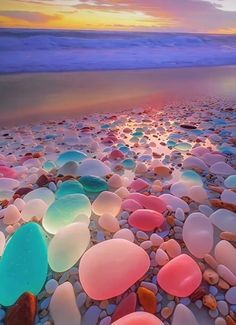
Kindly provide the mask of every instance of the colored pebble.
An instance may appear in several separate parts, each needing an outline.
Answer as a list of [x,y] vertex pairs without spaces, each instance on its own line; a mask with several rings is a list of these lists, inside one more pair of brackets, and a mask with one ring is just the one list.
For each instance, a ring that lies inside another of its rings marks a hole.
[[164,325],[159,318],[149,313],[145,312],[135,312],[121,318],[118,320],[112,323],[112,325],[154,325]]
[[236,286],[232,287],[226,292],[226,293],[225,297],[226,301],[230,303],[231,304],[236,304]]
[[228,242],[224,240],[222,240],[216,244],[214,251],[215,253],[215,257],[218,263],[221,264],[225,265],[235,276],[236,274],[236,262],[235,264],[236,258],[236,250],[234,246]]
[[[0,304],[7,306],[11,305],[25,292],[30,292],[36,295],[40,292],[45,282],[48,270],[47,255],[47,245],[45,235],[39,225],[35,223],[28,223],[17,230],[10,240],[7,244],[0,264],[0,277],[2,281],[0,288]],[[14,267],[15,264],[18,267]]]
[[136,293],[133,292],[128,295],[128,296],[121,300],[121,302],[120,302],[112,316],[111,321],[114,322],[119,319],[125,316],[134,312],[135,312],[136,305],[137,301],[137,297]]
[[85,192],[83,187],[80,182],[79,182],[75,180],[68,180],[64,182],[63,182],[58,189],[55,194],[57,199],[59,199],[67,195],[74,194],[85,194]]
[[236,213],[233,212],[226,209],[218,209],[210,215],[210,220],[215,226],[223,231],[229,231],[236,232]]
[[55,196],[53,192],[47,188],[46,187],[42,187],[34,190],[26,194],[23,199],[25,202],[26,203],[30,201],[31,200],[36,199],[40,199],[46,203],[44,204],[50,205],[54,202],[55,198]]
[[112,232],[110,233],[114,233],[116,232],[120,229],[119,222],[114,216],[108,213],[104,213],[98,220],[98,225],[99,223],[100,227],[107,231]]
[[123,239],[111,239],[100,243],[90,248],[82,257],[80,261],[79,274],[82,285],[85,291],[92,299],[99,300],[108,299],[117,296],[125,291],[144,275],[148,269],[150,265],[149,257],[143,249],[128,241]]
[[71,161],[80,162],[88,157],[87,156],[85,153],[84,153],[80,151],[72,150],[68,151],[67,151],[60,154],[56,162],[56,164],[60,167],[64,165],[66,163]]
[[198,320],[197,322],[196,318],[193,313],[189,308],[184,305],[180,303],[176,307],[173,316],[172,325],[182,325],[184,324],[199,325]]
[[163,215],[153,210],[144,209],[140,209],[135,211],[129,216],[129,217],[128,221],[131,226],[135,227],[144,231],[150,231],[161,226],[164,221]]
[[91,176],[82,176],[79,181],[83,186],[83,187],[87,192],[98,193],[103,192],[101,191],[106,191],[108,190],[108,186],[106,181],[103,179],[99,177]]
[[145,311],[151,313],[151,314],[155,314],[156,312],[157,304],[157,300],[155,295],[152,291],[148,289],[143,287],[139,287],[137,291],[139,302]]
[[108,213],[115,217],[119,214],[121,207],[122,200],[121,199],[117,194],[107,191],[103,191],[105,192],[100,193],[92,204],[92,211],[97,215],[101,216],[105,213],[110,212]]
[[134,236],[133,232],[129,229],[124,229],[126,228],[122,229],[121,229],[116,232],[113,236],[114,239],[124,239],[129,241],[133,243],[134,241]]
[[82,161],[77,170],[79,176],[90,176],[90,175],[99,177],[103,177],[111,173],[111,169],[104,163],[101,161],[97,159],[90,159],[90,158]]

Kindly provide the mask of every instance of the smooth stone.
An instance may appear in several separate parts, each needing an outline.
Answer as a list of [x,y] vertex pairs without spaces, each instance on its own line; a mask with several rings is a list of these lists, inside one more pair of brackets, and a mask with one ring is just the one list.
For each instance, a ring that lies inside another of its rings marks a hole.
[[202,280],[202,274],[200,269],[197,263],[189,256],[185,254],[181,254],[170,261],[162,267],[157,276],[157,281],[161,288],[166,292],[171,295],[179,297],[187,297],[193,293],[199,286]]
[[226,301],[231,304],[234,305],[236,304],[236,286],[235,286],[233,287],[232,287],[226,292],[225,297]]
[[76,301],[74,291],[71,283],[69,282],[65,282],[57,287],[51,299],[49,308],[50,312],[51,315],[55,325],[64,325],[68,324],[73,325],[80,325],[81,323],[81,316],[76,304]]
[[224,202],[232,204],[236,204],[236,193],[230,190],[224,190],[221,195],[221,200]]
[[103,177],[111,173],[111,169],[105,164],[101,161],[97,159],[90,159],[90,158],[82,161],[78,168],[78,175],[81,176],[90,176],[90,175],[99,177]]
[[190,190],[190,188],[188,184],[184,182],[177,182],[173,184],[172,184],[170,189],[170,193],[176,197],[180,198],[185,196],[189,196]]
[[169,262],[169,258],[166,252],[160,248],[158,248],[156,252],[155,257],[156,263],[161,266],[162,266],[168,263]]
[[192,186],[190,189],[189,193],[189,197],[194,201],[198,203],[204,203],[208,200],[208,196],[206,191],[203,187],[199,186]]
[[116,194],[108,191],[103,191],[105,192],[100,193],[93,203],[92,204],[92,210],[95,214],[100,216],[107,212],[110,214],[115,217],[119,214],[121,207],[122,201],[120,197]]
[[112,316],[111,321],[114,322],[123,317],[134,312],[135,312],[137,300],[137,296],[136,293],[132,292],[129,295],[122,299]]
[[26,203],[25,203],[23,199],[19,198],[18,198],[14,201],[14,205],[19,211],[23,211],[22,210],[24,207]]
[[77,296],[77,297],[76,299],[78,308],[81,308],[85,303],[87,299],[87,297],[86,293],[82,292]]
[[112,323],[112,325],[164,325],[160,319],[153,315],[147,312],[134,312],[123,317]]
[[219,154],[206,153],[200,158],[209,166],[211,166],[216,163],[221,162],[225,162],[225,158],[224,156]]
[[224,318],[220,317],[218,317],[215,319],[215,323],[213,324],[218,325],[227,325],[227,324]]
[[47,232],[54,234],[59,230],[72,223],[80,220],[80,216],[85,216],[88,220],[91,215],[91,205],[89,200],[86,195],[80,194],[72,194],[61,198],[61,199],[57,200],[51,205],[49,207],[44,218],[42,223]]
[[6,191],[8,190],[12,190],[18,188],[20,186],[20,182],[17,180],[11,178],[3,177],[1,178],[0,179],[0,191],[2,190]]
[[20,324],[29,325],[34,325],[37,312],[38,303],[37,302],[37,297],[32,294],[28,292],[26,292],[19,298],[15,305],[9,308],[7,315],[6,321],[6,325],[22,325]]
[[193,170],[186,170],[183,172],[182,173],[180,177],[180,180],[186,183],[190,186],[203,186],[203,182],[201,177],[198,173]]
[[209,153],[209,149],[208,149],[204,147],[199,146],[197,147],[196,147],[191,150],[191,154],[193,154],[195,156],[202,157],[204,154]]
[[77,177],[79,176],[78,167],[79,169],[79,164],[77,162],[73,161],[69,161],[59,168],[57,172],[57,176],[68,176]]
[[54,293],[56,289],[58,286],[58,282],[54,279],[50,279],[50,281],[49,279],[45,285],[45,289],[48,294],[50,294]]
[[164,218],[162,214],[153,210],[144,209],[140,209],[135,211],[129,216],[128,221],[130,225],[136,228],[140,229],[144,231],[150,231],[161,226],[164,222]]
[[49,243],[48,250],[48,261],[50,266],[53,271],[58,272],[64,272],[66,271],[76,264],[85,251],[89,244],[90,240],[90,233],[88,228],[86,224],[80,222],[76,223],[73,223],[59,230]]
[[236,232],[236,213],[233,212],[226,209],[218,209],[210,215],[209,219],[215,226],[223,231],[225,231]]
[[225,179],[224,184],[226,188],[232,189],[236,188],[236,175],[233,175],[229,176]]
[[148,183],[145,181],[139,178],[137,179],[131,182],[133,183],[130,184],[130,188],[133,190],[139,192],[137,191],[141,191],[149,187],[149,183]]
[[176,150],[179,151],[186,152],[192,149],[192,148],[191,144],[182,142],[178,143],[174,146],[175,151]]
[[0,303],[4,306],[9,306],[15,303],[18,298],[25,292],[30,292],[36,295],[40,292],[45,282],[48,270],[47,255],[47,244],[45,235],[40,226],[35,223],[29,223],[20,227],[14,234],[8,242],[0,262],[0,276],[1,280],[0,293]]
[[236,250],[233,245],[228,242],[229,241],[222,240],[217,243],[217,244],[214,251],[215,253],[215,257],[218,264],[222,264],[226,266],[235,276],[236,274],[236,262],[235,264],[236,258]]
[[208,170],[208,166],[206,165],[204,161],[196,157],[192,157],[194,156],[190,157],[187,157],[183,162],[183,168],[186,169],[194,169],[198,171],[201,170],[203,171]]
[[229,309],[228,305],[226,301],[222,300],[223,301],[218,301],[217,303],[217,307],[221,315],[226,316],[228,314],[229,310]]
[[171,258],[173,258],[179,256],[181,253],[181,247],[179,243],[175,240],[174,239],[170,239],[161,244],[160,248],[161,248],[166,251]]
[[101,225],[99,226],[105,230],[110,232],[113,233],[117,232],[120,228],[118,219],[113,216],[112,215],[108,213],[104,213],[98,220],[98,224]]
[[122,202],[122,209],[126,211],[133,212],[139,209],[142,209],[142,205],[141,205],[136,201],[132,199],[127,199]]
[[229,284],[233,286],[235,286],[236,284],[236,278],[235,274],[231,272],[232,271],[228,269],[225,265],[221,264],[219,264],[216,269],[218,274],[219,274],[219,276]]
[[215,162],[210,168],[210,172],[214,174],[226,176],[232,175],[236,173],[236,171],[228,164],[224,162]]
[[184,212],[181,208],[177,208],[175,212],[175,218],[179,220],[180,221],[184,221],[185,220],[185,216]]
[[58,189],[55,194],[57,199],[59,199],[67,195],[74,194],[85,194],[85,192],[82,185],[76,180],[66,180],[68,181],[63,182]]
[[0,232],[0,256],[2,256],[5,248],[6,240],[4,233],[1,231]]
[[46,187],[42,187],[34,190],[26,194],[23,199],[25,202],[26,203],[31,200],[36,199],[40,199],[45,202],[48,206],[52,204],[55,200],[55,196],[53,192],[47,188]]
[[138,299],[141,306],[143,307],[144,311],[148,312],[152,314],[155,314],[157,309],[157,299],[155,294],[150,289],[143,287],[139,287],[137,291]]
[[56,164],[60,167],[64,165],[66,163],[71,161],[78,162],[78,163],[82,161],[87,158],[87,155],[84,153],[80,151],[73,150],[69,150],[69,151],[64,152],[61,154],[59,156],[56,162]]
[[106,181],[102,178],[93,176],[82,176],[79,181],[83,186],[83,187],[87,192],[98,193],[102,192],[103,191],[107,191],[108,189],[108,185]]
[[125,169],[131,170],[135,168],[136,166],[136,164],[134,160],[132,159],[127,159],[123,160],[122,164]]
[[147,209],[153,210],[157,212],[163,213],[167,209],[166,204],[163,200],[159,198],[161,197],[157,197],[153,195],[146,196],[146,195],[139,193],[133,193],[129,195],[128,199],[131,199],[137,201],[143,207]]
[[94,306],[89,307],[85,313],[82,319],[82,324],[85,325],[97,324],[101,310],[98,306],[94,305]]
[[190,210],[190,209],[187,203],[183,200],[170,194],[162,194],[162,195],[158,197],[167,204],[166,205],[170,206],[171,207],[171,211],[175,211],[178,209],[176,208],[180,208],[185,212],[189,212]]
[[8,178],[12,178],[13,179],[17,178],[18,174],[14,169],[6,166],[0,166],[0,177]]
[[21,218],[21,214],[15,205],[10,204],[4,211],[4,215],[3,222],[8,225],[17,223]]
[[191,254],[198,258],[203,258],[205,254],[208,254],[211,250],[213,246],[213,238],[214,234],[213,227],[209,219],[201,213],[197,212],[189,215],[184,224],[183,229],[183,239],[185,243],[186,247],[187,247]]
[[157,247],[161,245],[163,242],[164,241],[162,237],[155,233],[153,233],[152,235],[151,233],[150,239],[153,245],[153,246]]
[[184,305],[180,303],[180,304],[177,305],[174,312],[172,321],[171,325],[181,325],[185,324],[192,325],[199,325],[199,324],[195,317],[193,313],[189,308]]
[[31,200],[30,200],[26,203],[21,212],[21,216],[23,220],[27,222],[31,220],[35,217],[38,219],[36,220],[41,220],[45,215],[48,208],[47,204],[42,200],[40,199],[33,199]]
[[108,185],[113,188],[117,189],[123,186],[123,181],[120,175],[116,174],[114,174],[109,178],[108,183]]
[[124,228],[119,230],[113,235],[113,239],[124,239],[129,241],[133,243],[134,241],[134,236],[133,232],[129,229]]
[[84,290],[92,299],[99,300],[103,300],[118,296],[123,293],[129,288],[145,274],[149,268],[150,264],[150,260],[148,255],[143,249],[127,240],[121,239],[111,239],[100,243],[90,248],[82,257],[80,261],[79,274],[80,280]]

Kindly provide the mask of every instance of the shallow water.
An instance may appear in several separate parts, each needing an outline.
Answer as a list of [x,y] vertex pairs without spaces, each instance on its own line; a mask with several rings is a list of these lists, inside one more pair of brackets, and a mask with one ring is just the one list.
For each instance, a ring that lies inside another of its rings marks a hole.
[[52,118],[61,118],[69,116],[77,116],[80,114],[95,111],[113,111],[122,110],[135,107],[152,107],[158,109],[163,103],[175,100],[185,99],[189,97],[194,98],[198,98],[203,95],[231,99],[236,99],[235,84],[236,86],[236,66],[223,66],[221,67],[194,68],[159,69],[151,70],[96,71],[92,72],[48,73],[16,74],[0,75],[0,112],[1,114],[0,123],[19,124],[26,123],[30,121],[46,120]]

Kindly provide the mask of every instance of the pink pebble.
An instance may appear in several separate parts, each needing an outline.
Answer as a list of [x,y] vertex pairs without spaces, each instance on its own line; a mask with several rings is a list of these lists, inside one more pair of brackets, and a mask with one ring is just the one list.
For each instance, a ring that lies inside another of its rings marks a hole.
[[174,296],[181,297],[186,297],[192,294],[199,286],[202,280],[202,274],[200,269],[197,263],[189,256],[185,254],[183,254],[176,257],[163,266],[159,272],[157,276],[157,280],[162,289],[168,293]]
[[135,312],[125,316],[111,324],[114,325],[163,325],[162,321],[160,319],[153,315],[149,313],[145,312]]
[[122,205],[122,209],[126,211],[133,212],[139,209],[142,209],[142,206],[136,201],[132,199],[128,199],[124,201],[123,201]]
[[124,159],[124,155],[123,152],[117,149],[113,150],[110,154],[109,158],[113,160],[122,159]]
[[114,232],[118,231],[120,228],[118,220],[114,217],[108,213],[104,213],[99,219],[98,222],[101,228],[103,228],[103,229],[113,233]]
[[149,187],[149,184],[145,181],[139,178],[135,180],[131,183],[130,187],[132,187],[130,188],[136,191],[140,191],[145,189]]
[[17,177],[17,172],[12,168],[5,166],[0,166],[0,177],[15,178]]
[[157,197],[152,195],[148,196],[145,195],[140,193],[131,193],[128,198],[131,199],[135,200],[143,206],[144,208],[154,210],[157,212],[163,213],[167,208],[166,204],[164,201]]
[[123,293],[142,277],[148,270],[150,266],[150,260],[148,254],[141,248],[135,244],[123,239],[111,239],[99,243],[87,250],[81,259],[79,269],[79,276],[83,288],[90,298],[97,300],[105,300],[119,295]]
[[162,214],[153,210],[144,209],[140,209],[135,211],[129,216],[129,217],[128,221],[130,225],[136,228],[140,229],[144,231],[150,231],[161,226],[164,222],[164,218]]
[[136,307],[137,297],[136,293],[133,292],[128,295],[128,296],[121,300],[114,313],[112,316],[112,322],[114,322],[119,319],[131,313],[135,312]]
[[114,240],[115,239],[118,238],[127,240],[131,242],[134,242],[134,235],[132,231],[128,229],[124,228],[119,230],[113,235]]

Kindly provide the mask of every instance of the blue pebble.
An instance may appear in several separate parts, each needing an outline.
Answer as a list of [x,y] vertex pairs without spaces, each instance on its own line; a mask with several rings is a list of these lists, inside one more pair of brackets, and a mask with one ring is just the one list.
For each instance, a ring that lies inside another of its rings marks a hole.
[[231,305],[230,309],[235,313],[236,313],[236,305]]
[[46,309],[47,309],[50,303],[51,297],[47,297],[47,298],[43,300],[40,304],[40,308],[41,310]]
[[186,306],[188,306],[191,302],[192,301],[188,298],[182,298],[181,300],[180,298],[180,303]]
[[223,294],[219,294],[215,297],[217,301],[218,300],[224,300],[224,298],[225,298]]
[[109,304],[106,310],[106,311],[108,315],[112,315],[114,312],[117,306],[116,304],[110,304],[110,306]]
[[214,286],[210,286],[209,289],[210,293],[214,296],[216,296],[218,292],[218,289]]
[[6,313],[5,312],[3,309],[0,309],[0,321],[4,319]]

